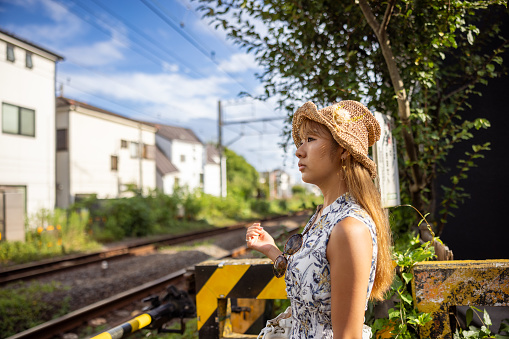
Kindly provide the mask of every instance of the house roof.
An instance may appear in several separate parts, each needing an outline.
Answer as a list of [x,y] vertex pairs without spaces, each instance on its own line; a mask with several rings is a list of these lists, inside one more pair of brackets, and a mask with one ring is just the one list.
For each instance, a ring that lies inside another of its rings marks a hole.
[[13,34],[2,29],[0,29],[0,33],[10,37],[19,41],[46,53],[50,54],[55,57],[58,61],[61,61],[65,58],[49,50],[31,42],[27,40],[21,38]]
[[148,126],[154,127],[154,125],[150,123],[137,120],[133,119],[127,117],[95,106],[82,102],[73,99],[62,97],[58,97],[56,101],[57,108],[58,107],[68,106],[72,105],[80,107],[98,112],[107,114],[108,115],[117,117],[138,123],[141,123]]
[[157,134],[169,140],[179,140],[188,142],[193,143],[197,143],[202,144],[201,140],[199,139],[191,129],[187,128],[172,126],[166,125],[156,124],[154,125],[157,129]]
[[158,147],[156,147],[156,169],[163,175],[165,175],[171,173],[178,172],[178,170]]
[[208,144],[207,143],[206,149],[207,159],[207,163],[212,164],[219,164],[219,160],[215,160],[218,159],[219,159],[220,156],[219,151],[214,145]]

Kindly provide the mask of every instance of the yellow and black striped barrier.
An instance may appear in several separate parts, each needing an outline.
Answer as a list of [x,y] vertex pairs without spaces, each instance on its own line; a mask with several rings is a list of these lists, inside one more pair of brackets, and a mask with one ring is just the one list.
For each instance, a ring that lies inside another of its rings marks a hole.
[[509,306],[509,260],[462,261],[434,261],[418,263],[413,267],[412,295],[418,311],[431,313],[433,320],[424,326],[420,333],[421,338],[453,338],[449,314],[449,308],[457,306]]
[[[231,323],[228,315],[232,307],[231,300],[236,299],[238,304],[245,299],[265,300],[270,299],[286,299],[285,283],[283,278],[276,278],[273,273],[271,259],[227,259],[225,260],[211,260],[203,262],[195,266],[197,323],[200,339],[207,339],[227,337],[235,337],[230,328]],[[249,336],[236,336],[240,338]]]
[[[145,302],[151,302],[150,310],[118,326],[94,336],[90,339],[117,339],[124,338],[133,333],[143,328],[152,329],[156,329],[162,333],[179,333],[183,335],[185,328],[184,318],[194,317],[196,309],[194,304],[187,292],[179,290],[173,286],[168,286],[166,297],[163,297],[164,304],[161,304],[158,296],[152,296],[143,300]],[[163,325],[176,318],[180,318],[181,322],[181,329],[163,329]]]
[[91,338],[92,339],[116,339],[123,338],[130,334],[151,324],[152,318],[148,313],[144,313],[118,326],[100,334]]

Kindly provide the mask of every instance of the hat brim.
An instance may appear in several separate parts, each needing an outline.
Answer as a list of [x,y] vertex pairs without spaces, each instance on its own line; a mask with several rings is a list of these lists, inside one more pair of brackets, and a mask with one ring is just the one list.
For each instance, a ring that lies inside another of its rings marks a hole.
[[[367,154],[367,147],[365,152],[360,147],[356,147],[350,143],[345,141],[346,137],[351,140],[355,140],[355,145],[363,144],[356,134],[351,132],[346,128],[342,129],[332,124],[330,119],[326,118],[322,113],[331,106],[318,110],[316,106],[313,102],[309,101],[295,111],[292,121],[292,137],[297,148],[299,148],[302,142],[300,131],[302,123],[305,119],[308,119],[324,125],[330,132],[335,141],[343,148],[347,150],[352,156],[356,160],[364,166],[369,172],[373,179],[377,176],[376,165],[373,160],[371,160]],[[367,109],[368,114],[372,115]]]

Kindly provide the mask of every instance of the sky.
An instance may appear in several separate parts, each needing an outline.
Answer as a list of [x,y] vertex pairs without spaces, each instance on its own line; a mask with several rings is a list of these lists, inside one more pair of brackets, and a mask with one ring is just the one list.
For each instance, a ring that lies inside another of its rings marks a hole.
[[[194,9],[199,5],[195,1],[183,0],[0,0],[0,28],[14,35],[63,56],[64,60],[57,63],[57,94],[101,108],[137,120],[183,127],[192,129],[202,142],[218,142],[218,102],[221,101],[223,116],[223,144],[242,156],[259,171],[281,169],[291,174],[297,183],[301,182],[293,145],[286,154],[279,145],[283,140],[281,133],[286,113],[276,109],[275,100],[264,102],[240,97],[238,93],[245,92],[255,96],[265,91],[255,74],[264,72],[256,63],[253,53],[249,54],[227,39],[222,30],[217,30]],[[236,122],[268,119],[272,120],[262,122],[242,123]]]

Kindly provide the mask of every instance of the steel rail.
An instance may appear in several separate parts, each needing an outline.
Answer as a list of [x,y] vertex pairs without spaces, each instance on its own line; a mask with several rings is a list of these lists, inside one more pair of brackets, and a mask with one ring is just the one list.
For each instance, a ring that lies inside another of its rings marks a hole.
[[121,293],[72,312],[60,317],[34,327],[10,337],[7,339],[42,339],[51,338],[55,335],[62,333],[75,328],[87,320],[101,315],[148,296],[154,292],[162,290],[165,286],[181,279],[187,270],[185,268],[153,281],[144,284],[140,286]]
[[[184,279],[184,275],[188,272],[189,268],[179,270],[160,278],[118,294],[69,313],[63,316],[39,325],[9,337],[6,339],[49,339],[57,335],[73,329],[84,323],[88,320],[105,314],[136,301],[140,300],[162,290],[169,284],[176,284]],[[242,246],[217,259],[239,256],[247,250],[247,246]]]
[[[34,263],[19,265],[5,269],[0,270],[0,286],[16,281],[21,280],[38,277],[43,275],[103,261],[105,259],[119,259],[144,250],[144,248],[153,248],[168,245],[173,245],[185,242],[227,233],[233,231],[246,227],[246,223],[240,223],[235,225],[219,228],[215,228],[196,232],[192,232],[179,235],[173,235],[135,241],[129,244],[117,246],[106,250],[85,254],[78,254],[50,260],[45,260]],[[286,218],[289,216],[276,216],[278,217],[268,218],[261,221],[273,221],[279,219]]]
[[[65,315],[34,327],[9,337],[6,339],[49,339],[55,336],[76,328],[84,324],[87,320],[95,318],[134,302],[161,291],[167,286],[171,284],[176,285],[180,282],[185,279],[185,275],[193,266],[186,269],[182,269],[155,280],[148,282],[137,287],[102,300],[80,309],[76,310]],[[249,249],[245,245],[232,250],[227,254],[216,259],[221,259],[231,257],[235,258],[244,254]],[[175,242],[175,238],[186,239],[181,241],[193,240],[192,233],[175,237],[168,237],[165,241]],[[206,234],[210,236],[223,233],[214,230],[210,231],[200,232],[201,235]],[[236,225],[224,228],[232,231],[244,227],[244,225]],[[301,227],[289,229],[288,234],[296,233]],[[132,247],[148,246],[139,244]],[[278,217],[271,220],[282,218]]]

